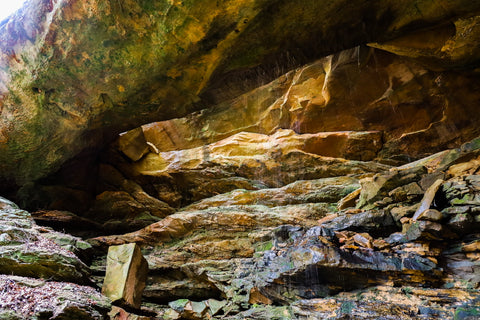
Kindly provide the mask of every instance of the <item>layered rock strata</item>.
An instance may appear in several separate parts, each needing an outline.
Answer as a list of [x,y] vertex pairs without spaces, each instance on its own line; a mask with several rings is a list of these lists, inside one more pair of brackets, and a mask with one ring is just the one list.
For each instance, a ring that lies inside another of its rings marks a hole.
[[[151,226],[129,234],[96,238],[89,241],[98,248],[114,244],[135,242],[141,244],[151,269],[144,296],[145,301],[170,305],[167,309],[156,308],[158,314],[168,318],[206,319],[211,318],[243,319],[247,317],[258,319],[299,319],[355,317],[361,319],[385,318],[432,319],[439,317],[469,319],[480,311],[478,243],[479,239],[478,194],[479,147],[477,139],[459,149],[445,151],[406,165],[361,178],[343,177],[298,181],[284,187],[249,191],[239,190],[205,199],[191,205]],[[356,194],[358,204],[338,210],[336,204],[352,195]],[[219,310],[213,311],[209,305],[216,301],[223,301]],[[433,186],[434,200],[428,200]],[[421,214],[415,214],[421,208]]]

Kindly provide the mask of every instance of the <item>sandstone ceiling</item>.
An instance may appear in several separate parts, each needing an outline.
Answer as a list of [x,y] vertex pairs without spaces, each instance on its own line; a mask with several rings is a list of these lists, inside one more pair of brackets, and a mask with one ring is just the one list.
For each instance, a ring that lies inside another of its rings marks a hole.
[[[68,160],[80,154],[95,153],[118,133],[149,122],[181,117],[191,112],[234,97],[270,80],[294,67],[335,52],[362,44],[375,42],[377,47],[403,55],[416,57],[438,55],[434,48],[397,49],[403,35],[435,27],[443,31],[434,33],[445,35],[444,39],[457,35],[459,49],[467,32],[459,35],[454,31],[462,27],[471,31],[467,22],[453,24],[460,18],[470,18],[480,11],[480,3],[468,0],[460,1],[383,1],[349,0],[325,1],[311,0],[294,2],[285,0],[197,1],[166,0],[160,1],[134,0],[30,0],[24,8],[0,24],[0,179],[7,183],[21,185],[52,173]],[[461,68],[476,62],[473,48],[465,61],[461,55],[442,51],[438,61],[449,61],[435,68]],[[392,39],[401,39],[396,42],[384,43]],[[425,41],[420,34],[418,43]]]

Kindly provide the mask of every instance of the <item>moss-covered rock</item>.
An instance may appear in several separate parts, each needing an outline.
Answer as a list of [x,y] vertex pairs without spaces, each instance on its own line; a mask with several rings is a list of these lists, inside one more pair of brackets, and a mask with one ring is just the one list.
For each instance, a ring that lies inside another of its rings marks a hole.
[[[79,250],[88,249],[89,245],[77,239],[65,236],[62,240],[54,231],[48,236],[45,234],[50,232],[43,228],[39,228],[35,223],[28,212],[20,209],[14,204],[0,197],[0,273],[5,274],[24,276],[49,279],[60,281],[87,282],[90,271],[88,267],[71,251],[67,250],[65,246],[72,250]],[[69,244],[64,243],[68,237]]]

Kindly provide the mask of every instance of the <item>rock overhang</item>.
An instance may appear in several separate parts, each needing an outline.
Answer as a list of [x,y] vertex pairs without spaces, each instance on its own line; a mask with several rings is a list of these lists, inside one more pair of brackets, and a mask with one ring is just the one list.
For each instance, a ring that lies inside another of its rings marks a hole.
[[116,1],[33,0],[0,26],[1,50],[2,121],[0,135],[1,178],[20,185],[52,173],[68,160],[89,149],[94,153],[121,131],[150,122],[182,116],[200,108],[208,107],[209,103],[238,95],[261,82],[266,82],[293,67],[339,50],[372,41],[379,42],[459,16],[471,16],[480,9],[475,2],[465,1],[460,4],[444,3],[442,9],[427,2],[411,1],[400,5],[393,1],[376,4],[366,1],[304,2],[300,5],[286,1],[243,1],[232,3],[169,1],[120,3]]

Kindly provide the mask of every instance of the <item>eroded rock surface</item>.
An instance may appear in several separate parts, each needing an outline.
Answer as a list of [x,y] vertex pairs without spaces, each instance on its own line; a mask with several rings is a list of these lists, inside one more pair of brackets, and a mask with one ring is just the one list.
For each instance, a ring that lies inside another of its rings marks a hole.
[[90,278],[91,272],[87,264],[91,263],[93,251],[90,245],[79,238],[36,225],[30,214],[4,198],[0,199],[0,319],[108,319],[107,314],[112,306],[110,300],[100,294],[98,290],[88,285],[92,285]]
[[[352,315],[360,319],[391,318],[411,319],[461,316],[467,319],[479,311],[479,269],[478,198],[478,145],[475,140],[458,149],[440,153],[404,166],[393,168],[359,180],[361,185],[358,204],[338,210],[337,203],[359,189],[359,181],[356,177],[340,177],[298,181],[283,187],[258,190],[237,190],[202,200],[140,231],[122,235],[95,238],[89,241],[96,247],[135,242],[141,244],[151,269],[143,299],[170,306],[155,309],[158,314],[171,319],[183,318],[196,319],[218,318],[239,319],[250,317],[255,319],[284,318],[312,319],[318,317],[339,318]],[[432,193],[435,200],[429,202],[422,214],[413,219],[427,192]],[[210,309],[208,299],[223,302],[220,315]],[[402,305],[402,311],[387,312]]]
[[[480,313],[480,179],[480,136],[478,46],[480,4],[476,1],[303,1],[301,6],[294,1],[194,1],[34,0],[13,17],[0,23],[0,189],[15,197],[23,208],[32,209],[37,222],[89,238],[88,242],[35,224],[28,213],[8,201],[0,200],[0,274],[0,289],[2,318],[32,317],[102,319],[108,311],[111,319],[348,319],[476,319]],[[124,309],[112,306],[92,288],[72,286],[79,291],[78,302],[59,297],[71,288],[65,281],[102,285],[106,270],[106,249],[112,245],[139,246],[150,267],[144,294]],[[51,291],[66,303],[45,305],[42,293]]]
[[[148,122],[180,117],[218,101],[234,97],[263,82],[261,78],[272,79],[301,63],[367,42],[382,42],[416,30],[443,24],[453,17],[468,18],[480,11],[480,5],[474,1],[449,2],[413,1],[399,3],[392,0],[379,2],[338,0],[329,4],[311,0],[299,6],[293,2],[276,0],[223,2],[209,1],[196,2],[180,1],[165,1],[151,2],[100,0],[79,1],[75,0],[32,0],[22,10],[0,24],[1,51],[0,66],[2,116],[0,142],[1,177],[21,186],[55,171],[67,160],[87,149],[91,152],[122,131]],[[318,127],[313,119],[318,113],[316,106],[326,100],[333,101],[328,94],[322,98],[319,94],[307,108],[305,128]],[[375,99],[381,98],[384,91],[396,83],[380,81]],[[461,77],[442,77],[443,82],[466,83]],[[418,110],[418,99],[414,99],[405,114]],[[461,38],[449,48],[456,52],[463,42]],[[468,23],[457,22],[456,28],[469,30]],[[474,50],[466,52],[471,56],[478,53]],[[351,64],[348,69],[358,68]],[[334,87],[340,83],[332,81]]]
[[[218,141],[241,131],[271,134],[280,128],[288,128],[300,133],[312,133],[334,131],[369,131],[374,130],[383,132],[383,140],[377,151],[362,143],[366,137],[352,135],[350,143],[355,146],[345,157],[367,160],[373,157],[408,162],[445,149],[454,147],[475,137],[480,133],[472,124],[479,122],[474,107],[478,98],[476,91],[478,74],[467,71],[451,71],[448,65],[441,71],[434,71],[413,59],[405,59],[380,50],[359,47],[337,53],[295,70],[272,82],[230,101],[226,101],[212,108],[193,113],[186,117],[144,125],[143,130],[146,141],[152,144],[160,151],[187,149]],[[338,138],[331,137],[330,155],[335,156],[333,152],[344,143]]]

